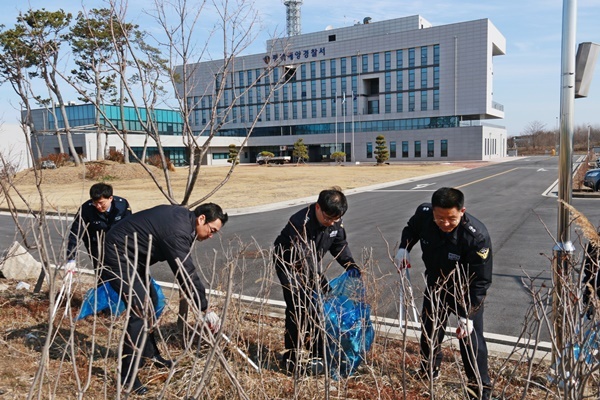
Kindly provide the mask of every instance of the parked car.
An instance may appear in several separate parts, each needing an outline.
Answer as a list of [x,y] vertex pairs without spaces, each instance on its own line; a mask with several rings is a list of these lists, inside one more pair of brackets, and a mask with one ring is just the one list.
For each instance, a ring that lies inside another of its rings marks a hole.
[[53,161],[49,160],[45,160],[41,162],[41,168],[44,169],[56,169],[56,165]]
[[595,191],[600,191],[600,168],[598,169],[593,169],[586,172],[583,182],[584,186],[588,187]]

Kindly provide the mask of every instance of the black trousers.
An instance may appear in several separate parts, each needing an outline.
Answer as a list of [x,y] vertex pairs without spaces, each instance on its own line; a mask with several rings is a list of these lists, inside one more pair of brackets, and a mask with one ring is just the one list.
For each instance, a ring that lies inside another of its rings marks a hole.
[[294,351],[303,347],[310,351],[313,357],[324,357],[324,333],[321,327],[321,308],[316,296],[320,292],[326,292],[328,287],[327,279],[322,276],[315,280],[300,271],[289,269],[277,264],[276,272],[282,286],[284,299],[286,304],[285,317],[285,329],[284,344],[286,350]]
[[113,272],[105,275],[110,277],[110,283],[114,290],[121,295],[127,306],[131,305],[131,312],[127,315],[126,330],[126,335],[123,346],[123,355],[121,369],[121,377],[123,386],[128,384],[137,377],[134,373],[136,363],[140,369],[147,359],[151,359],[160,355],[154,335],[150,329],[156,323],[155,312],[155,307],[157,303],[157,294],[153,285],[146,282],[136,274],[131,279],[117,275]]
[[[456,308],[454,297],[449,295],[441,295],[436,299],[431,299],[434,289],[428,288],[424,297],[422,313],[422,331],[420,340],[422,361],[421,366],[425,371],[429,371],[430,366],[437,370],[441,365],[442,360],[441,345],[444,338],[449,314],[454,313]],[[483,305],[474,314],[468,315],[473,322],[473,332],[469,337],[459,340],[460,353],[468,380],[472,382],[477,382],[477,374],[481,379],[481,383],[485,386],[491,386],[488,368],[488,351],[483,332]]]

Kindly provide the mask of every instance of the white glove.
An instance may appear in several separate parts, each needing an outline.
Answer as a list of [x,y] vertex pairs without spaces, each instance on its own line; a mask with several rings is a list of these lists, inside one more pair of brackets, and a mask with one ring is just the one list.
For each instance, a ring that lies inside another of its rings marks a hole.
[[213,334],[219,331],[221,326],[221,320],[219,316],[213,311],[210,311],[206,313],[204,318],[209,328]]
[[73,273],[77,272],[77,268],[76,261],[74,260],[69,260],[66,264],[64,268],[65,272],[68,273],[70,272]]
[[458,339],[462,339],[467,337],[471,335],[474,329],[472,320],[461,317],[460,317],[458,322],[458,326],[456,330],[456,336]]
[[395,265],[399,272],[403,269],[407,268],[411,268],[409,251],[403,248],[400,248],[397,253],[394,259],[394,261]]

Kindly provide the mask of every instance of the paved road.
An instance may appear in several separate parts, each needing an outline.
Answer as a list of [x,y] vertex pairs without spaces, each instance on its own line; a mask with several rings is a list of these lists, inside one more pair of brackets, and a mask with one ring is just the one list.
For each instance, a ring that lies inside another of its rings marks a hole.
[[[543,195],[558,178],[558,159],[554,157],[527,157],[435,177],[421,179],[349,195],[349,210],[343,220],[355,258],[369,257],[370,272],[376,281],[377,295],[375,299],[377,314],[393,318],[398,315],[396,298],[398,278],[386,248],[394,255],[401,230],[420,203],[429,201],[433,191],[442,186],[459,187],[466,194],[466,209],[485,223],[492,237],[494,249],[494,279],[486,304],[485,331],[518,337],[530,298],[522,283],[526,276],[536,277],[536,286],[551,283],[551,257],[556,229],[557,207],[556,194]],[[290,215],[304,205],[297,204],[289,207],[242,215],[233,215],[218,239],[196,245],[196,256],[202,266],[211,265],[217,253],[216,265],[223,265],[222,248],[228,248],[235,253],[243,249],[244,258],[236,278],[235,291],[247,295],[259,295],[281,300],[280,288],[267,284],[272,276],[258,255],[261,250],[268,249]],[[600,210],[595,199],[573,199],[572,204],[597,225],[600,220]],[[413,265],[411,272],[416,294],[421,293],[423,285],[422,273],[424,269],[420,259],[420,250],[417,245],[411,254]],[[15,237],[10,217],[0,216],[0,248],[6,248]],[[159,266],[153,269],[153,275],[159,280],[172,281],[172,276]],[[315,184],[325,188],[336,184],[323,177],[315,177]],[[59,233],[65,226],[52,225],[55,246],[60,246]],[[330,277],[338,275],[343,269],[334,263],[328,271]],[[571,236],[579,255],[582,250],[577,236],[575,232]]]

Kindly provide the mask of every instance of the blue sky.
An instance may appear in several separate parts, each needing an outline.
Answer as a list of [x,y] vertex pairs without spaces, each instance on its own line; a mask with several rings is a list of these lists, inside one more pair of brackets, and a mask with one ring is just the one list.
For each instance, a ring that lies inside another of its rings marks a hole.
[[[452,1],[431,0],[425,1],[372,0],[367,2],[355,0],[332,0],[326,1],[304,0],[302,7],[302,33],[308,33],[322,30],[329,25],[336,28],[353,25],[368,16],[372,18],[372,22],[418,14],[431,22],[434,26],[488,17],[506,38],[508,54],[494,58],[494,100],[504,105],[505,121],[493,121],[507,126],[509,136],[519,135],[532,122],[539,121],[549,129],[556,129],[560,108],[560,85],[562,18],[563,2],[558,0],[506,0],[502,2],[484,2],[480,0]],[[71,0],[28,0],[9,6],[4,5],[0,18],[0,23],[12,27],[19,10],[24,11],[28,8],[53,10],[61,8],[75,14],[84,4],[86,8],[105,7],[106,3],[100,0],[75,1]],[[261,18],[264,31],[248,50],[248,54],[265,51],[265,41],[274,32],[285,32],[285,8],[283,1],[267,0],[255,0],[254,4]],[[600,20],[600,0],[579,0],[577,4],[577,43],[590,41],[600,43],[600,31],[597,27]],[[600,66],[596,66],[589,97],[575,100],[575,124],[600,128]],[[154,2],[146,0],[129,0],[129,18],[136,21],[144,29],[152,30],[157,28],[142,11]],[[0,121],[8,124],[16,122],[17,112],[8,100],[16,98],[9,87],[5,85],[0,88]],[[211,15],[207,12],[205,21],[210,21]]]

